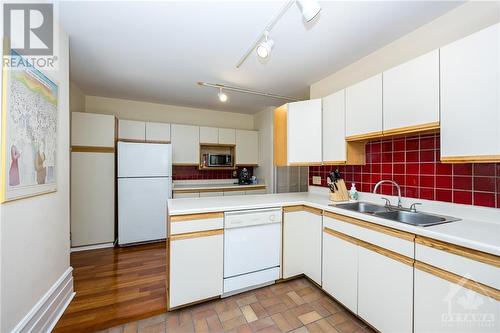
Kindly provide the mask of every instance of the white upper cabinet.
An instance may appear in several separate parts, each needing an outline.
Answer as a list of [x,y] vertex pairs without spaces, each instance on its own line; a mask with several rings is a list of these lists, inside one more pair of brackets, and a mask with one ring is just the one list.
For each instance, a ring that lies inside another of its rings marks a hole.
[[118,134],[119,139],[133,140],[137,140],[144,141],[145,139],[145,122],[128,120],[119,120],[119,136]]
[[115,117],[111,115],[106,115],[89,113],[75,112],[71,112],[71,119],[72,123],[71,130],[71,145],[76,146],[89,146],[110,147],[114,147],[115,139]]
[[169,142],[171,141],[170,127],[170,123],[145,122],[146,130],[146,141]]
[[373,137],[382,135],[382,73],[372,77],[347,88],[346,89],[346,137],[349,139],[364,137]]
[[333,94],[323,98],[322,125],[322,145],[323,149],[322,154],[322,160],[324,163],[343,162],[347,159],[346,153],[345,130],[345,90],[342,90]]
[[221,144],[229,144],[233,145],[236,144],[236,130],[234,129],[220,128],[218,130],[218,143]]
[[322,159],[322,99],[314,99],[299,102],[289,103],[287,113],[287,147],[288,165],[298,164],[321,163]]
[[397,130],[409,130],[408,127],[412,127],[415,132],[430,127],[435,128],[439,126],[439,50],[435,50],[389,70],[383,73],[383,127],[384,135],[391,134]]
[[205,144],[218,144],[219,142],[219,130],[218,128],[210,127],[201,127],[199,128],[200,136],[200,143]]
[[441,48],[441,160],[450,162],[471,161],[500,161],[500,57],[499,48],[500,24],[496,24],[474,34]]
[[259,144],[258,131],[242,130],[236,130],[236,164],[241,165],[259,165],[259,157],[258,148]]
[[199,146],[200,142],[199,137],[199,126],[172,124],[171,129],[171,140],[173,152],[173,164],[199,165]]

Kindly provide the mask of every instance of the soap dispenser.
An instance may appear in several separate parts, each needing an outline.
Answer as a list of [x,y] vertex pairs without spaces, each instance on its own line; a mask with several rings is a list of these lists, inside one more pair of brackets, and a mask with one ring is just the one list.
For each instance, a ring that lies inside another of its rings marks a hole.
[[356,188],[355,183],[352,183],[352,185],[349,192],[350,198],[353,200],[358,200],[359,196],[358,192]]

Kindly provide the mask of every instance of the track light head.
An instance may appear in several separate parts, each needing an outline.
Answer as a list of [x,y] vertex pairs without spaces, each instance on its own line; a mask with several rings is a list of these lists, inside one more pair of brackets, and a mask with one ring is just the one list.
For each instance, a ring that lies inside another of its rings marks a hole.
[[317,0],[297,0],[297,3],[299,7],[306,22],[308,22],[318,15],[321,10],[321,7]]
[[218,95],[219,100],[224,103],[225,102],[229,99],[228,98],[227,94],[225,94],[222,90],[222,88],[220,88]]
[[257,55],[261,58],[264,59],[268,58],[270,56],[272,48],[273,48],[274,42],[273,40],[269,38],[269,33],[266,31],[264,34],[264,41],[263,41],[257,45],[256,50]]

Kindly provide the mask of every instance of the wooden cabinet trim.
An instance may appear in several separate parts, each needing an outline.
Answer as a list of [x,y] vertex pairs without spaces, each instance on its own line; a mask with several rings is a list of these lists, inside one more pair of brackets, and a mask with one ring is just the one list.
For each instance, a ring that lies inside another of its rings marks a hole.
[[382,137],[383,133],[382,131],[376,131],[374,132],[373,132],[362,134],[348,136],[346,137],[346,141],[365,141],[370,139]]
[[286,213],[293,212],[304,211],[317,215],[322,215],[323,211],[320,209],[304,205],[295,205],[291,206],[287,206],[283,207],[283,212]]
[[476,156],[442,156],[440,160],[444,163],[472,163],[470,162],[479,163],[491,163],[500,162],[500,155],[480,155]]
[[287,164],[290,166],[318,166],[322,165],[322,162],[292,162]]
[[376,231],[392,236],[400,238],[408,241],[413,242],[415,238],[415,235],[410,233],[398,230],[383,226],[373,223],[360,220],[350,217],[331,212],[327,211],[324,211],[323,215],[332,218],[348,223]]
[[71,146],[71,152],[75,152],[94,153],[115,153],[115,147],[94,146],[93,146]]
[[491,265],[495,267],[500,268],[500,257],[495,255],[476,250],[471,249],[448,243],[432,239],[422,236],[416,236],[415,242],[422,245],[450,253],[470,259],[476,261]]
[[459,285],[483,295],[494,299],[500,302],[500,290],[466,278],[456,274],[449,272],[428,264],[421,262],[417,260],[414,265],[415,268],[433,275],[448,281]]
[[408,257],[381,247],[350,236],[331,229],[327,227],[324,227],[324,232],[331,235],[336,237],[367,249],[387,257],[405,264],[412,267],[414,263],[414,259]]
[[419,132],[421,132],[437,130],[441,127],[439,122],[432,122],[430,123],[422,124],[402,127],[398,128],[383,130],[383,136],[388,136],[401,135],[414,133]]
[[196,238],[213,236],[222,234],[224,233],[224,229],[218,229],[214,230],[205,231],[197,232],[193,232],[180,234],[172,235],[170,237],[170,241],[182,240]]
[[204,219],[221,218],[225,217],[223,212],[212,212],[210,213],[189,214],[184,215],[180,215],[170,216],[170,221],[173,222],[179,222],[195,220]]
[[194,166],[198,167],[200,165],[197,163],[174,163],[171,165],[176,166]]

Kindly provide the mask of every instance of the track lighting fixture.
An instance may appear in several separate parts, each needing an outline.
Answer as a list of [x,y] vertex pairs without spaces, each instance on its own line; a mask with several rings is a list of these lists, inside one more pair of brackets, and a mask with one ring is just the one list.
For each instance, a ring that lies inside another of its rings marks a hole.
[[261,58],[264,59],[268,58],[270,55],[274,42],[273,40],[269,38],[269,32],[265,31],[267,32],[264,32],[264,41],[261,42],[256,48],[257,55]]
[[222,91],[222,87],[220,88],[219,89],[218,97],[220,101],[224,103],[225,102],[229,99],[228,98],[227,94],[226,94]]
[[265,59],[269,57],[272,48],[274,44],[273,40],[269,38],[269,33],[276,24],[294,3],[296,3],[300,10],[305,21],[309,22],[317,16],[321,10],[321,6],[317,0],[288,0],[277,15],[275,15],[267,25],[262,33],[258,37],[248,50],[244,54],[240,59],[236,65],[236,68],[239,68],[253,51],[254,49],[260,58]]

